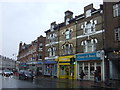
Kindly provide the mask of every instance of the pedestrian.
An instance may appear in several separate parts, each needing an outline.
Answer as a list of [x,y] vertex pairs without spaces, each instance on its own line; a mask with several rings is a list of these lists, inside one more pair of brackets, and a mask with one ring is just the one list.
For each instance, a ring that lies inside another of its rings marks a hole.
[[83,69],[80,74],[80,80],[82,81],[84,79],[85,73],[84,74]]
[[97,83],[98,82],[98,78],[99,74],[98,76],[98,72],[99,71],[95,70],[94,75],[94,82]]

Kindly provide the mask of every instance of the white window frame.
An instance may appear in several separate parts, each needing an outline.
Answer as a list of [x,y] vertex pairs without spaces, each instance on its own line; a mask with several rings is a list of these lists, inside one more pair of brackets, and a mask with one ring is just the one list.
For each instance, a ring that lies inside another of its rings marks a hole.
[[115,41],[120,41],[120,27],[118,28],[116,28],[115,31]]
[[50,58],[51,56],[55,56],[55,47],[52,47],[48,49],[49,53]]
[[39,49],[42,48],[43,48],[43,43],[40,43],[39,45]]
[[[97,43],[96,39],[92,39],[90,40],[82,41],[81,45],[83,46],[83,52],[92,52],[96,50],[96,43]],[[90,48],[91,48],[91,49],[90,50]]]
[[64,48],[64,54],[66,55],[74,53],[73,52],[72,48],[73,50],[72,45],[68,44],[67,44],[63,46]]
[[51,31],[54,31],[54,25],[51,25]]
[[91,9],[90,9],[85,12],[86,16],[86,18],[91,16]]
[[68,30],[66,30],[65,35],[66,40],[70,39],[70,31]]
[[120,3],[118,4],[113,5],[113,17],[115,17],[120,16]]
[[69,23],[69,18],[67,18],[66,21],[66,25],[70,24]]
[[87,23],[86,26],[85,30],[85,34],[87,34],[91,33],[91,23]]
[[88,40],[87,43],[87,52],[92,52],[92,44],[91,40]]

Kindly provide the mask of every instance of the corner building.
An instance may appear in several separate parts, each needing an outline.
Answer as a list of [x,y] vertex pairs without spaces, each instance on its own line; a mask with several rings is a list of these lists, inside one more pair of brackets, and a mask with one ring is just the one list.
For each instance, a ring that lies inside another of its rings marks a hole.
[[33,41],[29,44],[23,43],[21,41],[19,45],[19,49],[18,53],[17,60],[18,61],[20,62],[19,67],[20,70],[31,70],[35,72],[36,73],[38,73],[38,75],[43,75],[43,69],[44,71],[43,66],[43,64],[45,56],[45,36],[44,38],[41,34],[41,36],[37,37],[37,39]]
[[105,2],[103,3],[104,7],[104,13],[105,29],[105,54],[106,70],[106,77],[110,78],[108,79],[116,80],[120,80],[120,1],[118,0],[118,2]]

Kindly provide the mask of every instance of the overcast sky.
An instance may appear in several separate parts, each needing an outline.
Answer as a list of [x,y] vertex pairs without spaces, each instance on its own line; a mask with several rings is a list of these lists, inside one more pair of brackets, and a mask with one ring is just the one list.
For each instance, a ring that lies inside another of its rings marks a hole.
[[35,40],[41,35],[45,36],[45,35],[44,31],[48,30],[50,27],[50,23],[56,21],[57,24],[63,22],[64,20],[64,12],[67,10],[69,10],[73,12],[75,17],[76,16],[79,15],[83,13],[84,7],[92,3],[93,3],[94,7],[98,9],[100,4],[104,1],[100,0],[61,0],[1,0],[0,3],[0,42],[0,55],[2,55],[11,58],[16,58],[12,55],[14,54],[18,55],[18,50],[20,41],[24,42],[22,43],[30,44],[32,40],[33,41]]

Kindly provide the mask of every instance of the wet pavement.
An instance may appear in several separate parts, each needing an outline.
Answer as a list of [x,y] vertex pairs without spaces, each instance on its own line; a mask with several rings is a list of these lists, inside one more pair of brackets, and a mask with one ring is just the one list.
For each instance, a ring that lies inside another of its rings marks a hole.
[[54,83],[55,82],[56,83],[56,87],[54,86],[56,88],[119,88],[120,90],[120,81],[115,82],[117,81],[111,81],[112,84],[110,86],[106,86],[104,82],[100,82],[96,83],[94,81],[84,80],[83,81],[77,80],[66,79],[62,79],[47,77],[37,77],[36,79],[35,77],[35,81],[38,85],[38,83],[41,84],[44,79],[44,81],[47,80],[45,81]]
[[[107,87],[103,84],[105,83],[99,82],[100,83],[95,83],[92,81],[86,81],[74,80],[66,79],[62,79],[47,77],[39,77],[35,78],[32,80],[19,80],[18,77],[15,77],[13,76],[9,78],[10,77],[2,77],[0,74],[0,80],[2,80],[2,88],[84,88],[82,89],[87,88],[115,88],[117,87]],[[117,84],[118,87],[117,88],[120,88],[120,85]]]

